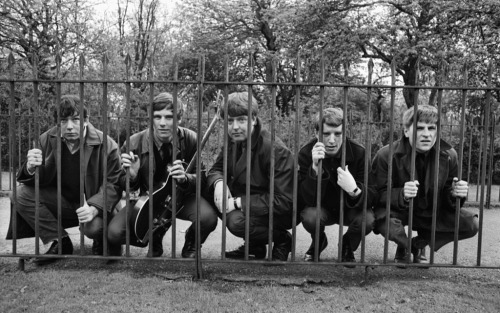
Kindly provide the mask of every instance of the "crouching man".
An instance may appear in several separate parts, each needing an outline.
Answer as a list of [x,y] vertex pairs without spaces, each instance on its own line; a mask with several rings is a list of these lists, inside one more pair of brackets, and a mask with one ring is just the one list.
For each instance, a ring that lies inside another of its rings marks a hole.
[[[431,237],[433,210],[433,203],[437,202],[435,245],[431,248],[437,251],[446,244],[454,240],[455,218],[455,207],[456,199],[460,199],[460,206],[464,204],[468,191],[468,183],[458,179],[458,159],[457,154],[450,144],[442,140],[436,144],[438,115],[437,108],[427,105],[418,106],[417,118],[414,117],[414,107],[405,111],[403,117],[404,137],[395,143],[393,159],[389,161],[389,145],[379,150],[374,158],[372,168],[376,181],[377,188],[380,194],[380,201],[375,211],[377,219],[374,232],[382,234],[398,245],[395,257],[395,263],[401,263],[406,261],[405,256],[409,248],[413,256],[413,263],[428,263],[425,249],[431,242]],[[460,208],[458,239],[461,240],[475,236],[478,231],[478,216]],[[404,228],[408,223],[410,201],[413,201],[413,230],[416,230],[418,235],[412,239],[412,246],[408,248],[408,238]],[[412,149],[416,149],[415,170],[415,179],[411,180],[411,161]],[[389,162],[392,162],[392,185],[388,187],[388,172]],[[439,160],[439,165],[435,164],[436,146],[440,145]],[[390,216],[386,216],[386,203],[390,202]],[[416,138],[414,142],[414,123],[416,123]],[[387,192],[391,188],[391,198],[387,199]],[[438,184],[434,186],[434,178],[437,174]],[[389,229],[386,228],[386,221],[389,217]],[[434,200],[434,192],[437,188],[437,198]]]

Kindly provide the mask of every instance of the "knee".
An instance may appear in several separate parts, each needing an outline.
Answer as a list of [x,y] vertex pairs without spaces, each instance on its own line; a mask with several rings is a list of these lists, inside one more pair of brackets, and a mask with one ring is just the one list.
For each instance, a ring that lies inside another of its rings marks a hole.
[[479,229],[479,221],[477,217],[474,217],[472,220],[470,229],[469,233],[469,237],[473,237],[474,236],[478,233]]
[[103,226],[103,222],[101,217],[96,217],[90,222],[85,223],[83,229],[85,236],[86,236],[91,239],[102,239]]
[[108,227],[108,231],[107,236],[108,242],[112,244],[121,244],[121,237],[122,237],[120,229],[119,229],[111,224]]
[[210,206],[209,206],[200,212],[200,221],[201,227],[207,230],[214,231],[217,226],[218,219],[217,214],[216,214],[214,209]]
[[244,237],[245,227],[245,220],[243,215],[241,211],[233,211],[227,215],[226,224],[226,226],[230,232],[236,236],[240,237]]
[[308,232],[312,232],[316,229],[317,210],[315,207],[309,207],[304,209],[301,213],[301,221],[303,225],[303,226]]
[[22,210],[23,206],[28,206],[34,202],[35,196],[35,192],[34,187],[23,184],[21,184],[16,187],[16,198],[13,197],[13,193],[10,197],[11,203],[16,203],[20,204],[19,209]]
[[374,214],[368,212],[366,216],[365,234],[369,234],[374,228],[375,220]]

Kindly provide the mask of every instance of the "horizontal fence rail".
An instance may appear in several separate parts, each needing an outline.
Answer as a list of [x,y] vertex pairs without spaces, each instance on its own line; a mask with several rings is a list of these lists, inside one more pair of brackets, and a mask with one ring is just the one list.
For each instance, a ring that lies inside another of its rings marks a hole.
[[[437,142],[444,139],[456,149],[458,160],[457,178],[468,182],[470,188],[464,205],[478,215],[479,231],[472,239],[475,252],[474,259],[461,257],[459,234],[460,201],[456,199],[454,237],[447,250],[437,253],[430,251],[428,264],[413,264],[407,251],[407,267],[429,267],[500,268],[498,260],[483,262],[483,254],[499,250],[498,246],[483,247],[482,240],[486,231],[484,218],[487,211],[500,203],[500,190],[494,182],[499,180],[496,160],[496,115],[492,107],[494,101],[492,93],[498,94],[500,90],[492,85],[493,67],[490,63],[487,86],[468,86],[467,69],[462,72],[463,85],[445,86],[445,76],[439,86],[402,86],[397,84],[395,65],[391,68],[391,83],[383,85],[373,84],[374,63],[370,60],[367,67],[366,85],[327,82],[323,59],[320,66],[320,79],[316,82],[302,82],[301,59],[296,60],[296,76],[293,82],[277,81],[277,59],[273,62],[271,82],[255,81],[250,57],[247,81],[230,81],[228,63],[224,67],[225,77],[220,81],[205,81],[205,60],[203,56],[198,60],[199,67],[197,80],[187,81],[179,80],[176,65],[172,79],[133,80],[130,74],[130,59],[126,58],[126,70],[123,80],[109,79],[107,58],[103,57],[101,78],[85,78],[85,60],[81,57],[79,79],[64,79],[59,76],[60,59],[56,58],[56,79],[40,80],[37,76],[37,61],[33,62],[33,77],[20,79],[15,74],[16,63],[11,54],[8,59],[8,74],[0,78],[2,108],[0,112],[1,141],[0,146],[0,190],[11,198],[11,212],[18,212],[18,202],[16,173],[23,168],[28,149],[40,148],[39,136],[54,125],[58,135],[61,131],[61,118],[52,119],[50,110],[60,111],[61,96],[74,93],[84,100],[80,104],[80,113],[87,105],[91,124],[115,141],[120,153],[129,153],[132,135],[144,130],[154,133],[153,98],[161,92],[170,92],[173,97],[173,128],[185,127],[197,133],[196,153],[192,160],[183,160],[196,175],[196,218],[193,224],[196,251],[194,260],[196,277],[203,277],[202,264],[206,262],[253,263],[286,262],[272,259],[278,234],[279,208],[275,207],[282,186],[277,185],[281,157],[274,148],[269,150],[268,185],[260,187],[268,205],[267,237],[260,245],[266,246],[265,258],[252,259],[252,209],[244,211],[244,234],[234,241],[244,245],[242,261],[229,260],[224,252],[229,248],[228,213],[225,209],[219,214],[220,234],[201,239],[201,208],[204,197],[212,203],[213,192],[202,179],[214,165],[218,154],[222,156],[223,187],[230,183],[228,163],[236,155],[229,155],[229,151],[236,151],[236,144],[230,140],[228,118],[219,116],[220,112],[228,112],[228,97],[235,89],[245,92],[248,100],[247,115],[252,116],[252,95],[258,95],[259,111],[257,115],[262,127],[270,131],[270,146],[274,147],[281,142],[289,149],[293,164],[291,208],[289,212],[291,224],[288,230],[292,238],[288,263],[306,265],[303,256],[312,240],[314,249],[313,264],[355,266],[394,266],[393,257],[395,245],[388,237],[370,234],[369,217],[372,207],[367,192],[362,193],[361,245],[355,252],[357,262],[342,262],[345,230],[344,220],[349,195],[341,191],[338,225],[326,227],[331,246],[337,248],[337,255],[320,256],[321,232],[320,214],[315,215],[315,232],[309,235],[300,223],[299,151],[314,136],[323,141],[323,124],[316,132],[314,121],[317,112],[322,120],[324,108],[339,107],[343,113],[340,158],[340,168],[346,171],[346,140],[353,140],[364,146],[365,152],[362,169],[362,184],[367,187],[373,184],[371,175],[373,158],[383,146],[388,145],[390,161],[394,156],[394,145],[402,136],[404,125],[399,117],[406,108],[401,92],[412,89],[415,113],[428,100],[428,92],[437,91],[435,105],[438,109]],[[21,259],[21,268],[27,258],[55,258],[164,261],[174,260],[193,261],[180,257],[177,245],[185,238],[178,238],[178,215],[182,214],[183,204],[179,202],[182,189],[174,178],[168,193],[171,205],[170,236],[163,242],[171,253],[155,259],[152,247],[141,249],[134,246],[131,225],[127,222],[125,248],[122,256],[109,255],[108,226],[118,210],[126,210],[127,216],[142,195],[133,189],[129,170],[124,170],[125,187],[114,210],[102,210],[103,253],[97,257],[88,250],[91,240],[84,235],[84,223],[79,224],[79,253],[64,255],[59,245],[59,255],[45,255],[40,250],[40,193],[44,191],[38,167],[34,172],[35,210],[34,239],[20,239],[16,237],[19,222],[17,214],[10,214],[14,236],[9,249],[0,252],[0,257],[15,257]],[[61,152],[65,142],[57,135],[57,153],[56,161],[58,241],[63,239],[63,175],[78,175],[62,168]],[[251,209],[254,179],[250,173],[255,161],[252,149],[245,149],[245,189],[240,206]],[[278,104],[279,88],[289,88],[294,96],[290,112],[280,112]],[[158,217],[154,216],[154,201],[148,201],[148,243],[153,242]],[[79,168],[79,206],[85,206],[87,198],[84,175],[85,167],[82,161]],[[154,195],[154,155],[150,152],[147,195]],[[436,242],[438,202],[432,203],[431,246]],[[414,236],[413,220],[414,202],[409,200],[408,246],[412,246]],[[322,180],[318,178],[316,188],[316,213],[329,204],[322,203]],[[103,185],[110,184],[110,164],[102,157],[101,169]],[[85,159],[84,126],[80,122],[79,157]],[[416,178],[416,148],[411,151],[411,181]],[[172,134],[172,155],[177,155],[180,138],[177,131]],[[215,86],[217,96],[212,102],[206,99],[206,89]],[[205,257],[203,246],[218,246],[217,253]],[[387,185],[392,186],[393,171],[397,170],[388,162]],[[382,104],[375,102],[375,92],[385,92],[386,101]],[[108,198],[111,189],[103,188],[104,208],[111,205]],[[480,111],[471,106],[471,95],[482,101]],[[149,151],[155,150],[155,139],[150,135],[147,144]],[[439,183],[439,172],[430,173],[434,187]],[[224,189],[222,207],[228,207],[228,190]],[[440,148],[437,144],[434,163],[439,167]],[[248,136],[244,145],[252,148],[254,137]],[[111,149],[108,141],[103,140],[103,153]],[[245,129],[251,133],[253,119],[249,118]],[[323,164],[320,160],[317,175],[323,177]],[[386,201],[385,214],[391,215],[390,201]],[[134,83],[141,84],[140,96],[133,87]],[[22,91],[31,91],[29,99],[23,99]],[[448,258],[437,259],[438,254],[448,254]],[[387,199],[391,199],[391,188],[387,188]],[[345,66],[346,81],[350,69]],[[184,111],[182,117],[178,118],[178,111]],[[432,197],[437,199],[437,187]],[[414,122],[413,134],[418,133]],[[376,114],[376,110],[383,110],[383,114]],[[389,218],[384,221],[389,228]]]

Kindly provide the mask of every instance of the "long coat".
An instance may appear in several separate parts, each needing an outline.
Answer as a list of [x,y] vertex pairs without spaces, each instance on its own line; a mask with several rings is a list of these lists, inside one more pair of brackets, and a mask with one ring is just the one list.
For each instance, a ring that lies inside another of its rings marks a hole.
[[[299,185],[298,189],[299,199],[299,209],[316,206],[317,194],[317,176],[312,168],[312,150],[318,139],[314,138],[305,145],[300,150],[298,158],[299,166]],[[342,190],[337,183],[337,168],[341,166],[341,153],[331,158],[325,158],[322,163],[322,167],[323,171],[321,187],[321,202],[323,207],[329,210],[336,212],[340,211],[340,194]],[[374,186],[369,184],[367,187],[364,182],[365,150],[363,146],[347,138],[345,142],[346,150],[346,164],[358,187],[363,193],[368,192],[367,207],[369,211],[372,203],[376,203],[377,198],[377,194]],[[346,196],[344,198],[347,210],[357,210],[361,211],[363,207],[364,196],[353,198]]]
[[[119,176],[121,171],[120,166],[120,159],[118,147],[115,141],[108,136],[107,139],[107,151],[104,151],[103,141],[104,137],[102,132],[96,129],[92,124],[88,123],[87,128],[86,135],[83,146],[84,152],[84,186],[86,193],[86,200],[88,204],[95,207],[100,210],[105,210],[111,213],[116,203],[121,199],[121,189],[118,185]],[[43,159],[42,165],[39,168],[39,177],[40,187],[57,185],[57,176],[56,159],[58,154],[57,149],[57,143],[58,131],[56,126],[41,135],[39,139],[39,146],[42,151]],[[34,231],[17,213],[18,233],[17,238],[25,238],[34,236]],[[27,185],[34,186],[35,182],[35,175],[29,175],[26,169],[27,166],[26,161],[18,172],[17,181]],[[103,182],[103,162],[107,162],[107,181],[105,186]],[[12,239],[12,229],[10,224],[7,239]],[[106,189],[107,197],[106,202],[104,198],[104,189]],[[65,173],[62,175],[70,175],[75,173]]]
[[[426,168],[425,191],[428,200],[426,209],[419,209],[419,198],[414,198],[413,229],[431,229],[432,210],[434,189],[434,174],[438,174],[436,231],[454,232],[456,198],[451,195],[453,178],[458,176],[458,159],[456,151],[446,142],[442,140],[440,144],[439,167],[436,172],[435,156],[436,151],[435,146],[430,150],[429,161]],[[409,209],[408,203],[404,201],[403,191],[405,182],[410,181],[411,165],[411,146],[408,139],[405,137],[394,143],[394,152],[392,162],[392,175],[391,196],[388,200],[388,178],[389,146],[385,146],[378,151],[373,161],[372,168],[376,181],[377,188],[380,194],[379,203],[375,210],[376,219],[380,220],[386,218],[386,205],[389,200],[391,218],[400,218],[406,224],[406,218],[401,218]],[[462,209],[459,211],[462,218],[473,214]],[[460,206],[464,203],[466,199],[461,199]],[[460,225],[462,230],[468,225]],[[471,220],[460,218],[464,221]]]
[[[292,155],[290,151],[279,138],[275,138],[274,146],[271,146],[271,135],[267,130],[262,128],[261,122],[257,117],[257,122],[252,132],[251,145],[250,200],[251,207],[250,210],[250,216],[265,216],[269,214],[270,202],[270,181],[271,149],[275,150],[275,158],[273,211],[276,216],[287,225],[291,225],[292,217],[293,184],[294,168],[294,163]],[[241,197],[242,210],[246,212],[246,186],[247,164],[246,151],[242,152],[240,157],[234,158],[233,150],[235,149],[235,144],[230,143],[228,148],[227,177],[228,186],[233,197]],[[212,191],[216,181],[223,179],[223,151],[218,156],[213,166],[210,170],[207,176],[208,185]],[[246,142],[236,144],[236,150],[240,151]]]

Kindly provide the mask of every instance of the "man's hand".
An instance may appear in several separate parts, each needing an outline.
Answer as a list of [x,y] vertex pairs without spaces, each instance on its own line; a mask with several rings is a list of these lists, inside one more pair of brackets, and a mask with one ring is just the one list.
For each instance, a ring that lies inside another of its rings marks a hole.
[[84,223],[92,221],[98,214],[98,209],[93,206],[89,206],[86,202],[84,205],[76,210],[76,213],[78,217],[80,223]]
[[238,209],[236,208],[235,203],[237,200],[237,198],[229,198],[227,202],[227,208],[226,213],[228,214],[233,211]]
[[177,182],[182,184],[186,182],[187,180],[186,173],[181,160],[175,160],[172,165],[169,169],[170,174],[173,178],[177,180]]
[[350,194],[357,188],[357,185],[355,180],[351,173],[349,172],[348,168],[347,164],[344,171],[341,167],[337,167],[337,174],[338,176],[337,183],[342,189]]
[[326,151],[324,144],[321,142],[317,142],[314,146],[311,153],[312,153],[312,161],[313,161],[312,166],[313,170],[316,172],[316,176],[318,173],[318,168],[319,160],[325,159]]
[[[218,210],[222,213],[223,209],[223,192],[224,188],[222,179],[216,183],[214,187],[214,201],[216,206]],[[227,190],[226,194],[228,201],[227,199],[227,203],[232,196],[230,190],[226,186]]]
[[121,156],[122,167],[124,170],[129,169],[130,177],[132,180],[136,178],[138,174],[140,166],[140,162],[139,157],[132,152],[128,152],[130,153],[122,153]]
[[404,186],[403,193],[405,200],[407,200],[413,198],[417,196],[419,183],[418,180],[414,180],[416,181],[410,181],[406,182]]
[[33,173],[36,167],[41,165],[42,163],[43,158],[42,151],[39,149],[34,148],[34,149],[29,150],[27,156],[27,170],[29,173]]
[[453,179],[452,188],[452,196],[454,197],[463,198],[467,197],[468,191],[468,184],[466,181],[460,180],[456,177]]

